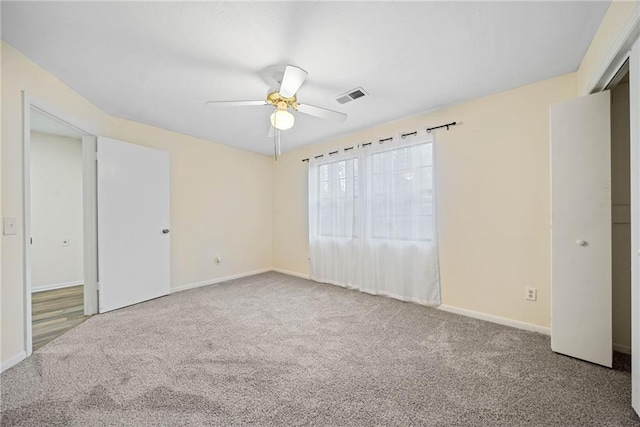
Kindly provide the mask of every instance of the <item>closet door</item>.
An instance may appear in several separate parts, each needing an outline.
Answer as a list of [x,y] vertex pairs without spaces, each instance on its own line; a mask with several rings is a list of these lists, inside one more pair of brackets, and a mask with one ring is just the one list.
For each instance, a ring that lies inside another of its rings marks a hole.
[[550,110],[551,160],[552,296],[551,343],[553,351],[609,367],[612,365],[611,244],[610,93],[605,91],[552,106]]

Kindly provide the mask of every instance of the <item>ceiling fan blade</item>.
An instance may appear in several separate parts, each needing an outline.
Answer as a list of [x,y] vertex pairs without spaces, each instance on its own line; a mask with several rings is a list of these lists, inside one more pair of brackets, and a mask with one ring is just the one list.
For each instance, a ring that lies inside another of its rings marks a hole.
[[208,101],[204,104],[212,107],[231,107],[252,106],[256,106],[267,105],[267,102],[264,100],[256,101]]
[[347,119],[347,114],[323,108],[315,106],[304,104],[298,104],[297,109],[299,112],[320,118],[324,119],[331,120],[342,123]]
[[290,98],[294,96],[297,92],[306,78],[308,74],[305,70],[295,66],[287,65],[284,74],[279,92],[282,97],[286,98]]

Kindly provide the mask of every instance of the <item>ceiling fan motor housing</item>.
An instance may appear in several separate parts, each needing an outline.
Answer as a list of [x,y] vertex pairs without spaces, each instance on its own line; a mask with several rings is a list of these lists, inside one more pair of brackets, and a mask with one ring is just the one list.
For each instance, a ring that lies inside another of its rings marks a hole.
[[290,107],[297,110],[297,100],[295,95],[290,98],[283,98],[278,91],[270,93],[267,97],[267,103],[276,107],[279,109],[285,109],[288,107]]

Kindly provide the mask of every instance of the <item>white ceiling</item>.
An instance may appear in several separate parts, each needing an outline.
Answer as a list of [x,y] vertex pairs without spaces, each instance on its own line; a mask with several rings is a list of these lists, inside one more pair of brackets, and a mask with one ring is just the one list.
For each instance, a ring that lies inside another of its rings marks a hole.
[[[298,93],[298,101],[348,113],[346,123],[333,123],[296,113],[296,127],[281,134],[283,151],[455,103],[553,77],[576,70],[608,6],[608,2],[192,2],[2,2],[2,38],[111,115],[267,154],[272,153],[272,143],[267,137],[271,107],[240,107],[233,109],[216,109],[203,105],[208,100],[263,100],[269,90],[274,72],[290,63],[309,71],[309,77]],[[336,96],[361,85],[371,95],[341,106],[335,100]]]

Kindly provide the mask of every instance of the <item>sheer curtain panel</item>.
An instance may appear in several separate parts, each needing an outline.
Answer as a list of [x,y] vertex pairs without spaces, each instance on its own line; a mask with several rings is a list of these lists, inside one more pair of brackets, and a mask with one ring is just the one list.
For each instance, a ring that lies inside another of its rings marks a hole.
[[367,293],[385,295],[402,300],[429,305],[440,305],[436,211],[434,138],[425,132],[406,139],[397,138],[384,144],[374,144],[347,152],[309,160],[309,232],[311,267],[312,280],[358,289]]

